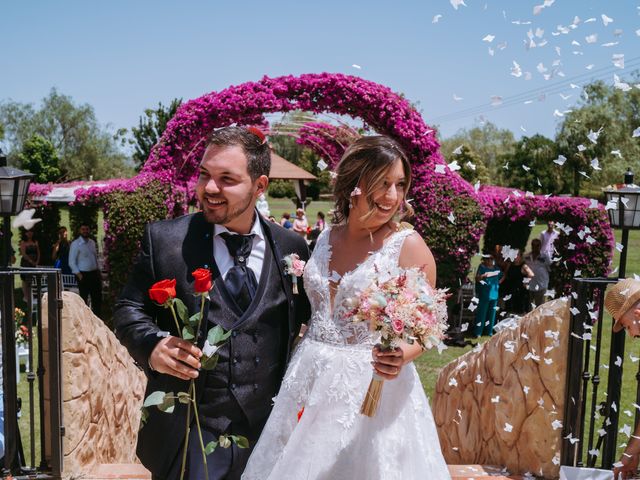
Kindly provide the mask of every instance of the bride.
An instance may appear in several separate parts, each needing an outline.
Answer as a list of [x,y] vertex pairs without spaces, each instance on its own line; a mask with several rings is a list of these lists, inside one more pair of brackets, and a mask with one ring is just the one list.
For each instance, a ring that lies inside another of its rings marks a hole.
[[[421,237],[407,224],[398,224],[392,219],[400,212],[412,213],[405,196],[410,187],[411,171],[407,157],[396,142],[381,135],[360,138],[347,149],[338,167],[334,193],[336,201],[333,226],[322,232],[304,272],[304,283],[312,308],[309,327],[290,362],[272,412],[242,476],[243,480],[325,479],[374,480],[450,479],[441,451],[435,425],[429,405],[413,362],[423,351],[418,344],[403,344],[399,349],[383,352],[376,347],[376,336],[366,325],[345,319],[349,298],[355,297],[371,283],[377,267],[391,261],[403,268],[419,267],[430,283],[435,286],[436,269],[433,257]],[[386,380],[377,413],[371,418],[358,413],[374,371]]]

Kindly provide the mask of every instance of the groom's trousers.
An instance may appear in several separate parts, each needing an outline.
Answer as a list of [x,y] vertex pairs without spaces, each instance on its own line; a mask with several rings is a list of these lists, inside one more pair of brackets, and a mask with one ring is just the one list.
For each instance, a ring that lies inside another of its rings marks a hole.
[[[218,446],[214,452],[207,456],[208,480],[240,480],[252,449],[240,449],[235,444],[226,449]],[[185,480],[207,480],[205,472],[197,429],[194,424],[190,431],[189,445],[187,455]],[[180,476],[183,448],[181,447],[178,455],[172,466],[169,474],[166,480],[179,480]],[[207,430],[202,429],[203,441],[205,446],[212,441],[218,441],[218,436]],[[153,476],[153,480],[160,480],[160,477]]]

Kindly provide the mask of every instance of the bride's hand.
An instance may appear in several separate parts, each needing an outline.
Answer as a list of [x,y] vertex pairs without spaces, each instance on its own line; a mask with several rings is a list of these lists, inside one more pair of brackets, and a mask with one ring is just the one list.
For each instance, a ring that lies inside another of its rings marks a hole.
[[376,374],[385,379],[386,380],[392,380],[398,377],[404,363],[404,351],[400,348],[382,351],[379,346],[375,346],[372,353],[373,359],[372,363]]

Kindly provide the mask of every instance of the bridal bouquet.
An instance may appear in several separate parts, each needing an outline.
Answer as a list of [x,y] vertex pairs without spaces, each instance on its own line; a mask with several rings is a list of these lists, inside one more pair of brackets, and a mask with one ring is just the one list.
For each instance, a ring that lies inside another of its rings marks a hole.
[[[348,300],[349,308],[344,317],[354,322],[368,322],[371,330],[380,333],[380,345],[382,350],[397,348],[403,342],[411,344],[417,342],[424,350],[440,344],[447,328],[447,290],[435,289],[429,285],[422,271],[416,268],[408,269],[396,268],[388,272],[380,272],[376,266],[376,279],[358,296]],[[374,374],[360,412],[371,417],[375,415],[382,391],[383,379]]]

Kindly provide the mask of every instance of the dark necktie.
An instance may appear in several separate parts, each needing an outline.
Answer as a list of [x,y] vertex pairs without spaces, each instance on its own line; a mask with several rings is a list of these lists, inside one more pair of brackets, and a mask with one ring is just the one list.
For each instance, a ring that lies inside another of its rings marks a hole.
[[238,235],[225,232],[220,234],[223,239],[230,254],[234,260],[234,266],[228,271],[224,281],[227,289],[240,308],[242,312],[246,311],[256,293],[257,287],[257,282],[255,274],[247,265],[248,260],[251,252],[254,234],[248,235]]

